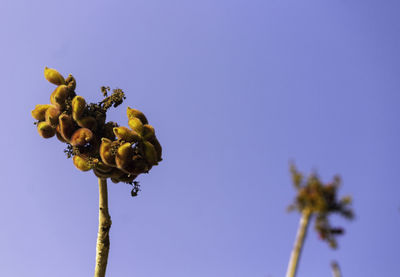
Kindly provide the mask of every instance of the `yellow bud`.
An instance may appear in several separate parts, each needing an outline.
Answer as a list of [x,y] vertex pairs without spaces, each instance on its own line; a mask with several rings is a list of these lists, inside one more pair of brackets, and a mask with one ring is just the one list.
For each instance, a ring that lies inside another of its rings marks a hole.
[[66,85],[67,83],[68,90],[73,91],[75,90],[76,86],[76,81],[74,77],[70,74],[69,74],[67,78],[65,79]]
[[143,133],[143,124],[140,120],[140,119],[134,117],[129,119],[128,124],[132,130],[136,132],[137,134],[142,135]]
[[157,152],[154,146],[150,142],[146,141],[144,141],[144,155],[147,162],[151,165],[157,165],[158,163],[158,159]]
[[75,155],[73,158],[73,162],[76,167],[77,168],[82,171],[88,171],[92,169],[92,164],[90,163],[88,158],[82,155]]
[[114,127],[113,130],[114,133],[117,138],[123,140],[127,142],[136,142],[140,140],[140,136],[134,131],[131,130],[126,127]]
[[56,85],[64,85],[65,83],[65,81],[62,75],[56,70],[51,68],[45,67],[44,74],[45,78],[51,83],[55,84]]
[[93,139],[93,135],[92,131],[86,128],[80,128],[74,132],[71,138],[70,142],[72,146],[83,146],[87,143],[88,143]]
[[56,129],[56,133],[55,133],[58,140],[64,143],[65,143],[69,142],[63,138],[60,132],[60,125],[57,125]]
[[61,112],[59,108],[58,108],[53,105],[47,109],[45,114],[45,118],[46,122],[48,122],[51,126],[56,127],[59,121],[58,118]]
[[111,178],[111,181],[116,184],[120,182],[118,178]]
[[93,169],[95,175],[100,178],[108,178],[112,176],[113,168],[108,166],[101,162],[98,162],[94,168]]
[[134,152],[129,142],[122,144],[118,149],[117,154],[115,159],[118,168],[127,173],[129,173],[133,171],[134,167],[132,160],[132,159]]
[[117,168],[113,168],[113,170],[110,177],[112,178],[116,178],[117,179],[125,175],[126,173]]
[[133,160],[134,168],[133,174],[139,175],[137,174],[145,173],[149,171],[149,168],[146,162],[142,157],[138,155],[134,155],[132,159]]
[[111,149],[113,145],[116,145],[112,141],[106,138],[102,138],[101,140],[102,142],[100,146],[100,156],[104,164],[111,166],[116,166],[115,157],[115,153],[112,153]]
[[154,146],[154,147],[157,153],[157,160],[159,163],[162,159],[162,148],[157,138],[155,137],[148,141]]
[[63,114],[59,116],[59,132],[63,139],[69,142],[70,139],[75,130],[72,118],[68,115],[67,114]]
[[135,117],[140,119],[143,124],[148,124],[147,118],[145,116],[142,112],[136,109],[131,109],[129,106],[127,109],[127,115],[128,119],[134,118]]
[[77,119],[76,121],[78,125],[79,126],[85,128],[92,129],[90,130],[95,130],[97,126],[97,122],[95,118],[90,116],[85,118]]
[[145,140],[149,140],[155,137],[155,130],[153,126],[146,124],[144,125],[143,126],[143,137]]
[[49,124],[45,121],[41,121],[43,122],[39,122],[37,128],[40,135],[44,138],[50,138],[54,136],[55,134],[55,128],[54,128]]
[[86,106],[86,102],[84,98],[80,96],[75,96],[72,101],[72,111],[73,119],[75,120],[79,120],[82,116],[83,113]]
[[68,90],[66,85],[60,85],[54,90],[50,97],[50,102],[54,105],[60,108],[63,108],[65,105],[65,101],[68,95]]
[[36,105],[34,110],[31,111],[32,117],[37,120],[42,121],[46,120],[45,119],[45,114],[48,108],[52,106],[48,104],[38,104],[40,105]]

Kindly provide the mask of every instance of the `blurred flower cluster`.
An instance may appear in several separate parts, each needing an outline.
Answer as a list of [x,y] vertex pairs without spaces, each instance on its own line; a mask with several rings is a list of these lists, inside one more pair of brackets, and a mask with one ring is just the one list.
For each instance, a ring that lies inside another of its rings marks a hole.
[[332,227],[327,216],[333,213],[337,213],[348,219],[352,219],[354,216],[352,209],[350,207],[352,197],[346,196],[338,200],[337,197],[337,191],[340,185],[340,176],[335,176],[332,182],[325,184],[321,181],[317,174],[312,174],[305,178],[303,176],[300,172],[299,173],[293,164],[290,169],[294,186],[297,190],[297,195],[293,204],[288,207],[289,210],[297,210],[300,212],[309,211],[311,214],[316,216],[315,224],[315,228],[318,233],[320,238],[328,242],[333,249],[337,247],[336,235],[344,234],[344,230],[341,228]]
[[57,70],[46,67],[44,73],[46,79],[51,83],[57,86],[50,96],[50,104],[38,104],[31,113],[33,118],[37,120],[36,124],[39,134],[46,139],[55,136],[62,142],[67,144],[66,153],[68,157],[72,157],[74,165],[80,170],[85,171],[93,170],[94,174],[100,178],[110,178],[114,183],[122,182],[133,184],[133,180],[141,173],[146,173],[155,165],[162,160],[162,148],[156,137],[154,128],[148,124],[148,120],[142,112],[128,107],[127,112],[129,128],[120,126],[113,122],[106,122],[106,114],[108,109],[120,105],[126,97],[121,89],[115,89],[110,96],[106,96],[110,88],[102,87],[104,99],[100,102],[87,104],[84,98],[75,93],[76,81],[71,74],[65,79]]

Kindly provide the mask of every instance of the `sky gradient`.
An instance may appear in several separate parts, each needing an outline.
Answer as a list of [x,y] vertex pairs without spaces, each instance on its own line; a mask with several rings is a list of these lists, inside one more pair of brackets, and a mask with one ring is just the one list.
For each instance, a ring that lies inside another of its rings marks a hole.
[[300,171],[308,173],[316,169],[325,182],[338,173],[344,179],[339,195],[353,195],[356,218],[352,223],[332,216],[332,223],[346,228],[346,234],[338,239],[339,249],[333,251],[310,230],[300,262],[298,277],[331,276],[330,262],[337,259],[344,276],[399,276],[398,256],[400,225],[399,149],[400,55],[400,38],[399,1],[355,0],[282,0],[180,1],[176,0],[106,1],[39,1],[1,0],[0,5],[0,71],[3,125],[0,200],[2,223],[0,230],[0,276],[78,276],[91,276],[94,270],[95,250],[98,222],[98,189],[96,177],[91,173],[79,172],[62,152],[65,146],[55,139],[44,140],[38,134],[30,114],[35,105],[48,103],[54,87],[43,78],[44,66],[58,69],[65,77],[71,72],[77,80],[77,93],[93,103],[101,98],[100,86],[124,89],[127,98],[123,105],[109,113],[108,119],[127,126],[126,107],[130,106],[143,111],[155,128],[163,149],[163,161],[148,174],[138,177],[143,189],[137,198],[130,197],[130,186],[121,183],[109,185],[109,204],[112,221],[111,246],[106,276],[169,277],[284,277],[300,215],[285,212],[295,195],[288,171],[289,161],[294,161]]

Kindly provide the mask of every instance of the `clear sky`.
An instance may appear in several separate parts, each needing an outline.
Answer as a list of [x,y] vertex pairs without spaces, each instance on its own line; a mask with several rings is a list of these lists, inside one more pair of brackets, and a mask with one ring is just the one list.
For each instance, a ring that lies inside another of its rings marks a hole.
[[44,66],[55,68],[65,75],[72,73],[77,79],[77,93],[93,103],[101,97],[100,85],[122,88],[128,97],[123,105],[109,114],[109,119],[127,125],[125,110],[128,105],[142,110],[155,128],[164,150],[163,161],[147,175],[139,176],[143,192],[136,198],[130,197],[130,187],[125,184],[109,184],[109,199],[112,224],[108,276],[167,277],[284,277],[298,224],[299,214],[285,212],[295,194],[288,171],[289,160],[293,160],[302,172],[318,171],[323,180],[329,181],[336,172],[344,179],[339,195],[353,195],[356,220],[349,222],[334,216],[332,222],[346,229],[346,234],[339,238],[339,250],[328,249],[311,228],[300,262],[299,277],[330,276],[330,262],[334,259],[339,262],[344,276],[399,276],[400,221],[399,150],[400,54],[400,2],[396,0],[229,0],[180,1],[176,0],[88,1],[39,1],[1,0],[0,5],[0,74],[2,103],[0,113],[3,122],[0,200],[1,219],[0,238],[0,276],[69,276],[85,277],[93,275],[98,221],[98,189],[96,177],[91,173],[78,172],[63,153],[64,146],[55,139],[43,140],[37,133],[30,112],[36,104],[47,103],[54,87],[43,78]]

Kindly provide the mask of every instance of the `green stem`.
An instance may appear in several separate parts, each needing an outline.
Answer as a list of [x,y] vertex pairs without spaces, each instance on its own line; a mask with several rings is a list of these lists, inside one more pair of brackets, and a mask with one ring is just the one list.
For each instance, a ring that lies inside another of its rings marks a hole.
[[297,270],[300,256],[304,243],[305,238],[312,213],[309,209],[305,209],[302,213],[299,225],[295,243],[292,251],[288,267],[286,275],[286,277],[295,277]]
[[99,224],[97,241],[96,252],[96,258],[95,277],[104,277],[105,275],[110,245],[109,236],[109,232],[111,225],[111,220],[108,209],[107,181],[106,179],[98,178],[99,186]]

